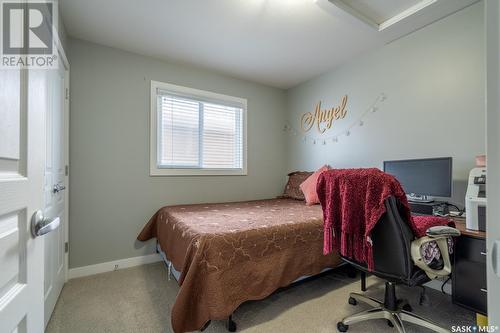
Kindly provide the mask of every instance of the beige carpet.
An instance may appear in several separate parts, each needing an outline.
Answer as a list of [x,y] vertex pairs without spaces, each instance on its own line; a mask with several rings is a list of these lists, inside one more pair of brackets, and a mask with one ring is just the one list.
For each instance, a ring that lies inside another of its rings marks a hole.
[[[173,278],[168,282],[165,266],[161,263],[148,265],[72,280],[65,285],[47,329],[47,333],[66,332],[170,332],[170,310],[178,290],[177,283]],[[261,301],[247,302],[237,309],[233,317],[237,323],[239,332],[337,332],[336,323],[345,316],[366,309],[365,305],[352,306],[347,303],[349,292],[359,291],[359,280],[348,278],[341,269],[336,271],[280,291]],[[407,298],[413,306],[415,312],[444,326],[474,324],[474,314],[451,303],[451,298],[433,290],[428,290],[429,306],[418,306],[419,288],[399,287],[397,296]],[[349,332],[395,332],[383,319],[350,326]],[[383,281],[371,277],[368,282],[369,294],[378,298],[383,297]],[[226,332],[224,322],[212,322],[205,332]],[[426,330],[407,324],[407,332],[426,332]]]

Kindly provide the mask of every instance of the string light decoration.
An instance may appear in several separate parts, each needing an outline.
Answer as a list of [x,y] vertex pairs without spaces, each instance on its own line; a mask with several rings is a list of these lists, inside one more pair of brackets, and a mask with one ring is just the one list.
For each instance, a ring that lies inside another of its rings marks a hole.
[[323,145],[330,143],[338,143],[341,137],[349,137],[352,133],[352,129],[358,126],[361,127],[365,125],[366,119],[370,114],[376,113],[379,109],[379,105],[385,101],[388,97],[382,92],[369,107],[347,127],[340,133],[324,137],[325,136],[313,136],[305,134],[301,131],[297,130],[292,126],[288,124],[284,125],[283,131],[291,135],[296,136],[300,135],[303,136],[302,141],[305,143],[311,143],[314,145],[320,143]]

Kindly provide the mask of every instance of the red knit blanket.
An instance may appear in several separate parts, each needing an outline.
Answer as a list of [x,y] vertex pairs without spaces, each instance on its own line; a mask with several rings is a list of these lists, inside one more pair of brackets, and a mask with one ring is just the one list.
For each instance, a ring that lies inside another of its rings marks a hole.
[[350,258],[358,262],[366,264],[369,270],[373,270],[374,266],[371,236],[372,231],[380,218],[386,211],[384,202],[389,196],[393,196],[405,207],[404,220],[408,221],[416,237],[423,237],[427,229],[432,226],[451,224],[448,219],[432,217],[420,217],[412,219],[406,195],[400,184],[394,177],[375,168],[367,169],[333,169],[322,173],[318,179],[317,192],[323,210],[324,224],[324,255],[332,252],[334,247],[343,256]]

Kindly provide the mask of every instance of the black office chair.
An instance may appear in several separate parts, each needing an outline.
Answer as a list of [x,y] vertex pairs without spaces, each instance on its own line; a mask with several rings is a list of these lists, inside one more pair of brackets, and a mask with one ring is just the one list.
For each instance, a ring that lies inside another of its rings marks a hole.
[[[369,272],[366,266],[348,258],[341,258],[361,271],[368,272],[386,281],[385,288],[385,297],[383,302],[362,294],[350,293],[349,303],[356,306],[357,302],[364,302],[373,308],[345,318],[336,325],[339,332],[346,332],[351,324],[373,319],[385,319],[401,333],[405,332],[403,322],[409,322],[427,328],[436,332],[449,333],[450,331],[438,325],[411,312],[411,308],[407,302],[397,299],[395,287],[398,283],[409,286],[419,286],[433,278],[450,275],[451,271],[451,263],[449,258],[447,238],[461,235],[458,230],[450,227],[435,227],[427,230],[427,236],[416,239],[409,225],[404,219],[404,209],[394,197],[389,197],[385,202],[386,212],[379,220],[372,233],[374,260],[374,270]],[[423,262],[420,253],[420,247],[424,242],[436,241],[441,252],[441,260],[430,267]]]

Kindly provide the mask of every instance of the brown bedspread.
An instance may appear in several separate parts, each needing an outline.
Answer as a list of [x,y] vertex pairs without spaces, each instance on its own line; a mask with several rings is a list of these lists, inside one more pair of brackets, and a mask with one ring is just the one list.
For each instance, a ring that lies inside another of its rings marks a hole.
[[244,301],[262,299],[274,292],[277,288],[286,286],[301,276],[317,274],[327,267],[336,267],[341,261],[336,254],[327,256],[323,256],[323,224],[321,206],[307,206],[301,201],[286,199],[271,199],[258,201],[218,204],[203,204],[163,207],[152,217],[137,238],[143,241],[156,237],[162,249],[177,270],[182,272],[179,280],[180,289],[173,307],[171,317],[173,330],[178,333],[200,329],[209,319],[221,320],[226,318]]

